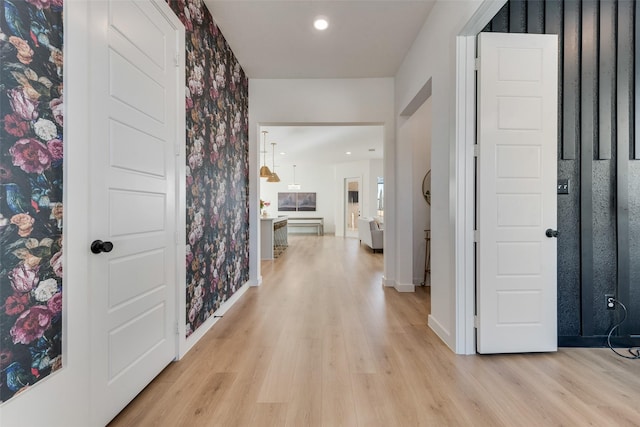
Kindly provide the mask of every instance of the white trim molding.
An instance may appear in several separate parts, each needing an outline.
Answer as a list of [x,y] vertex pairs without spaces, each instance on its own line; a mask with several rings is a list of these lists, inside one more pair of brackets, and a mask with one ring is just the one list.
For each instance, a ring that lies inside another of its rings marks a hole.
[[[474,248],[475,192],[474,146],[476,139],[475,121],[476,109],[476,89],[475,76],[476,36],[491,20],[508,0],[485,0],[465,26],[456,40],[456,109],[455,174],[456,178],[455,189],[455,277],[455,350],[456,354],[476,354],[474,321],[475,309],[475,267]],[[429,324],[438,334],[436,322],[430,317]]]
[[415,285],[413,284],[402,284],[398,283],[394,286],[397,292],[415,292]]

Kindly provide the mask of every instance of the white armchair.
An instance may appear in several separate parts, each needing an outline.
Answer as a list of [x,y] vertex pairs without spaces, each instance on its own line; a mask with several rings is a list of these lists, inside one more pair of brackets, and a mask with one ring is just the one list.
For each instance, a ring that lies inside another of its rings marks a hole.
[[358,234],[361,243],[365,243],[367,245],[375,252],[379,249],[382,253],[383,247],[383,238],[384,230],[379,227],[379,223],[372,218],[360,217],[358,220]]

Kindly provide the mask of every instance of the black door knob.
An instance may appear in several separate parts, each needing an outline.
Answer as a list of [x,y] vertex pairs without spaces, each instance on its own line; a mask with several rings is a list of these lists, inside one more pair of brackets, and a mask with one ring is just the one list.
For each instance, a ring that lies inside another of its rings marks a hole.
[[559,234],[559,233],[557,230],[547,229],[545,233],[546,236],[550,238],[554,238],[553,237],[557,238]]
[[100,254],[98,253],[105,252],[107,253],[113,250],[113,243],[108,241],[96,240],[91,243],[91,252],[95,254]]

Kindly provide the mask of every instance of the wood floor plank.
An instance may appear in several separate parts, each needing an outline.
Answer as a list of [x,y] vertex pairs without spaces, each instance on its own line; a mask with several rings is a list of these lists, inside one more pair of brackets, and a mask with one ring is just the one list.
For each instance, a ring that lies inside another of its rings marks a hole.
[[415,293],[401,293],[382,286],[382,254],[374,254],[356,240],[325,236],[290,236],[290,246],[277,260],[261,262],[263,282],[260,287],[249,289],[180,362],[172,363],[110,424],[115,427],[180,426],[260,427],[265,426],[387,427],[422,426],[526,427],[539,426],[640,426],[640,361],[620,358],[607,349],[560,349],[557,353],[520,355],[456,356],[427,325],[430,305],[429,287],[418,287]]
[[345,374],[349,369],[348,359],[344,334],[339,329],[327,328],[324,335],[322,345],[322,426],[331,427],[346,427],[358,425],[355,408],[354,394],[350,376]]
[[248,425],[259,427],[280,427],[286,424],[287,404],[279,403],[258,403],[253,405],[252,417]]

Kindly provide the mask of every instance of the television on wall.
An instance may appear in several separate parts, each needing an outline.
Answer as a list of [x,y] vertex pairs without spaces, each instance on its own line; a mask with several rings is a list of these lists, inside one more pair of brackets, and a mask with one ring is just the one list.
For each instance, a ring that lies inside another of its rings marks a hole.
[[305,192],[301,193],[291,192],[278,192],[278,211],[284,212],[299,211],[316,211],[316,192]]

